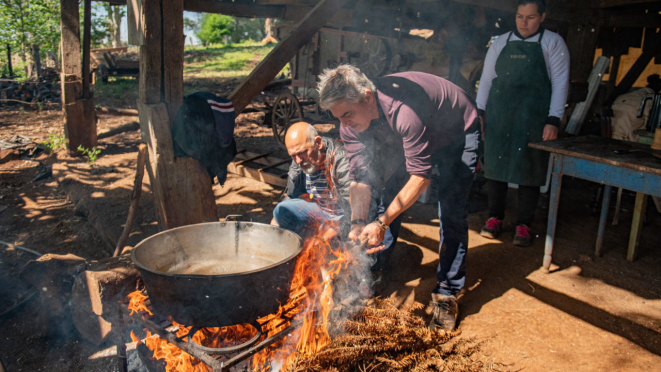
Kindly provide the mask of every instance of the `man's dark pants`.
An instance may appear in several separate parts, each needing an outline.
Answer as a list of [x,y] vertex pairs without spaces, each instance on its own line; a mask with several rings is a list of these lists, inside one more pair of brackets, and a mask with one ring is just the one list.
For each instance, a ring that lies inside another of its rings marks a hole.
[[[466,132],[465,141],[458,141],[436,152],[432,158],[433,163],[439,170],[438,199],[440,230],[439,261],[436,275],[439,283],[433,292],[445,295],[455,295],[463,288],[465,281],[466,256],[468,247],[468,199],[478,159],[478,149],[480,133],[475,124]],[[387,181],[382,206],[384,211],[409,178],[401,173],[406,171],[404,166]],[[391,236],[387,233],[384,241],[386,248],[383,253],[387,258],[392,252],[398,236],[402,215],[390,224]]]

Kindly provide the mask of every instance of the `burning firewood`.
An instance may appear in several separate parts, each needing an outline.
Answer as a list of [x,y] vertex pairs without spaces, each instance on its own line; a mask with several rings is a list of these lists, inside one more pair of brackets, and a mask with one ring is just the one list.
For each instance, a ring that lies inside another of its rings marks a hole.
[[456,337],[460,333],[429,329],[424,320],[412,312],[423,307],[419,302],[399,309],[394,304],[394,300],[376,298],[367,301],[362,309],[354,316],[343,324],[345,332],[334,336],[329,343],[315,354],[307,358],[297,355],[283,372],[355,371],[484,371],[488,370],[487,366],[474,355],[480,344]]

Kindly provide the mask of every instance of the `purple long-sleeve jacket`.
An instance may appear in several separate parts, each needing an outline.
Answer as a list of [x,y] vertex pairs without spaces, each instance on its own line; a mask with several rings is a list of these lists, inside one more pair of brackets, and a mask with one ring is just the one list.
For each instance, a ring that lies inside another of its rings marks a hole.
[[476,125],[478,116],[474,101],[460,88],[449,81],[431,74],[416,72],[403,72],[382,77],[375,80],[377,101],[379,110],[379,118],[372,121],[368,129],[359,133],[344,125],[339,130],[349,158],[351,180],[376,186],[381,184],[405,161],[408,174],[431,178],[433,153],[456,141],[464,141],[465,133],[471,126]]

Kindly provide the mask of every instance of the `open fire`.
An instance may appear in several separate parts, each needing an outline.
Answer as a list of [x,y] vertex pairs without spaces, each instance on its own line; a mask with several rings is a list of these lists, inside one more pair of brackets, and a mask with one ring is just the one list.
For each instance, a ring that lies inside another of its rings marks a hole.
[[[251,366],[252,372],[278,371],[286,369],[287,365],[297,358],[306,358],[316,353],[330,342],[329,329],[329,316],[333,306],[333,280],[344,270],[357,263],[354,255],[344,245],[333,247],[327,238],[331,228],[338,228],[331,225],[322,225],[317,229],[318,233],[304,242],[304,249],[298,257],[289,293],[289,300],[279,308],[278,312],[257,320],[266,338],[277,334],[295,322],[301,322],[301,326],[270,347],[264,349],[253,356]],[[145,330],[144,343],[153,353],[153,358],[164,360],[166,364],[166,371],[204,372],[212,370],[203,363],[167,341]],[[200,345],[213,348],[233,346],[247,341],[257,334],[257,330],[249,325],[237,325],[228,327],[208,328],[201,329],[192,336],[192,341]],[[145,303],[148,298],[139,290],[128,295],[128,307],[131,313],[137,312],[144,316],[153,315]],[[176,337],[186,336],[192,327],[179,324],[173,321],[173,325],[179,328]],[[139,341],[139,337],[132,333],[133,341]],[[187,343],[187,337],[182,340]]]

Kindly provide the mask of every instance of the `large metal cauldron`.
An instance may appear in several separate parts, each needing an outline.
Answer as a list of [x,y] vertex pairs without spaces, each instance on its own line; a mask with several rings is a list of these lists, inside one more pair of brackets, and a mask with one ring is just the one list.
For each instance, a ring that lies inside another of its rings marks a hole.
[[255,322],[258,318],[277,312],[279,306],[287,301],[296,259],[302,250],[301,238],[292,232],[269,225],[247,222],[214,222],[185,226],[165,231],[143,240],[132,250],[131,258],[139,269],[154,310],[158,315],[169,316],[181,324],[198,327],[218,327]]

